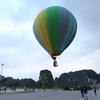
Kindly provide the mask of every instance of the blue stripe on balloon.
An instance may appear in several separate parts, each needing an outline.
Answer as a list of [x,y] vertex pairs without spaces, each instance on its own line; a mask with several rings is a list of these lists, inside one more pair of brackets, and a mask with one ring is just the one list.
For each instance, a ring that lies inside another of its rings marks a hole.
[[76,27],[74,32],[70,40],[67,45],[64,45],[66,46],[62,49],[61,53],[71,44],[75,37],[77,29],[77,24],[76,22]]
[[59,36],[58,34],[58,39],[57,52],[61,53],[61,47],[65,39],[65,35],[67,32],[69,24],[68,25],[69,21],[69,11],[67,9],[63,9],[63,7],[59,7],[59,34],[58,32]]
[[61,52],[65,50],[69,45],[69,43],[72,43],[70,41],[74,40],[71,38],[73,37],[75,33],[74,33],[77,25],[76,24],[76,20],[74,16],[70,13],[69,18],[69,22],[70,20],[69,24],[69,28],[66,32],[65,39],[63,43],[62,42]]

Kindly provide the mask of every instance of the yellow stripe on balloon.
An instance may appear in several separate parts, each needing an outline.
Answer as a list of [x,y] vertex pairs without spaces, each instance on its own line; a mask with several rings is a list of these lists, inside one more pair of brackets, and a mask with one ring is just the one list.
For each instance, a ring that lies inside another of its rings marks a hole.
[[[44,45],[47,51],[51,54],[53,53],[51,46],[50,40],[48,34],[47,26],[46,25],[46,10],[42,10],[44,11],[38,15],[35,21],[35,25],[36,31],[41,41]],[[43,17],[42,18],[42,16],[43,16]],[[41,25],[41,23],[42,23],[42,24]]]

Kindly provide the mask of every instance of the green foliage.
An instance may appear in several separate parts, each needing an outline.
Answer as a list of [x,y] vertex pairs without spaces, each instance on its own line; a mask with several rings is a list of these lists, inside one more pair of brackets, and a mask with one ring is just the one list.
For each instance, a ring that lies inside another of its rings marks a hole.
[[64,87],[63,90],[70,90],[70,88],[68,87]]
[[20,81],[19,80],[15,80],[12,84],[15,88],[16,87],[20,86]]
[[6,78],[4,78],[0,81],[1,85],[5,86],[8,79]]
[[40,73],[39,79],[36,83],[33,79],[29,78],[22,79],[18,80],[20,79],[14,79],[11,77],[7,77],[6,79],[3,75],[2,78],[2,82],[1,80],[0,85],[6,85],[8,87],[13,87],[11,86],[19,87],[23,87],[25,86],[31,88],[31,87],[38,88],[43,88],[41,87],[50,88],[56,87],[63,88],[65,90],[69,90],[70,88],[74,88],[74,90],[79,90],[80,88],[78,86],[82,87],[87,86],[88,89],[92,89],[90,88],[90,84],[91,86],[96,79],[99,84],[100,80],[100,74],[98,74],[92,70],[82,70],[73,72],[65,73],[61,74],[59,78],[55,78],[55,82],[54,80],[51,72],[47,70],[41,70]]
[[90,90],[93,89],[89,86],[84,86],[79,88],[79,86],[73,86],[69,87],[71,86],[69,86],[63,87],[63,90],[81,90],[81,88],[87,88],[85,89]]
[[42,89],[44,87],[47,88],[53,88],[54,86],[54,80],[52,74],[49,70],[41,70],[40,72],[39,81],[39,85]]
[[99,79],[100,81],[100,78],[98,78],[98,74],[92,70],[82,70],[78,71],[66,73],[61,74],[60,76],[56,81],[56,85],[61,88],[63,87],[70,86],[68,87],[74,86],[77,90],[77,86],[85,86],[92,85],[95,80],[98,82]]

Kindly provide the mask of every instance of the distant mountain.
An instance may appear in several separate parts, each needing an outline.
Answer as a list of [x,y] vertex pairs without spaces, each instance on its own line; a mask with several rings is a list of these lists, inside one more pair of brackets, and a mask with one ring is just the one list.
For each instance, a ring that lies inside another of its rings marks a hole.
[[[20,79],[14,79],[11,77],[6,77],[2,76],[2,78],[0,79],[2,79],[1,83],[2,85],[13,86],[15,84],[13,83],[17,81],[18,83],[19,81],[20,86],[24,87],[23,86],[31,87],[35,87],[33,86],[38,87],[38,83],[34,81],[34,80],[30,78]],[[7,79],[6,80],[6,81],[3,80]]]
[[[30,78],[26,79],[28,78],[22,79],[14,79],[11,77],[6,77],[6,78],[4,81],[4,82],[6,81],[6,85],[9,86],[16,81],[19,81],[21,87],[22,86],[33,87],[48,88],[53,88],[55,86],[63,88],[66,87],[70,87],[85,86],[92,86],[99,85],[100,83],[100,74],[97,74],[95,71],[91,70],[81,70],[73,72],[65,73],[63,73],[59,76],[61,77],[57,77],[54,79],[51,71],[47,70],[41,70],[39,76],[39,80],[37,82]],[[5,78],[3,75],[1,78],[3,79]]]
[[74,86],[81,86],[90,85],[88,86],[93,85],[100,83],[100,74],[97,74],[95,71],[91,70],[81,70],[79,71],[72,72],[66,73],[62,73],[59,78],[56,78],[55,80],[55,84],[59,87]]
[[39,81],[40,87],[45,88],[50,88],[54,87],[54,81],[51,71],[47,70],[41,70],[40,73],[39,77]]
[[25,79],[21,79],[20,82],[20,83],[22,86],[26,86],[33,87],[31,86],[36,87],[38,86],[37,81],[36,83],[33,79],[29,78],[27,79],[26,77]]

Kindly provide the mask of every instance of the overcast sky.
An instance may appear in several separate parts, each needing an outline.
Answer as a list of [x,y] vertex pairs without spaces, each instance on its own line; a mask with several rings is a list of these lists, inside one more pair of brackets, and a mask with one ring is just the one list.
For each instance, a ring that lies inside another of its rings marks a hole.
[[[7,77],[8,76],[21,79],[22,78],[31,78],[37,81],[39,78],[39,74],[41,70],[47,69],[51,71],[53,75],[54,78],[59,77],[62,73],[86,69],[92,69],[98,73],[100,73],[100,0],[48,0],[0,0],[0,61],[1,65],[2,63],[4,64],[2,74],[3,75]],[[47,52],[41,47],[35,38],[33,33],[32,26],[33,28],[33,23],[36,17],[40,11],[50,6],[56,6],[61,6],[66,8],[73,13],[77,20],[78,25],[76,37],[69,47],[57,58],[58,64],[59,66],[55,68],[52,64],[53,64],[53,62],[51,58]],[[1,71],[1,67],[0,65],[0,69]]]

